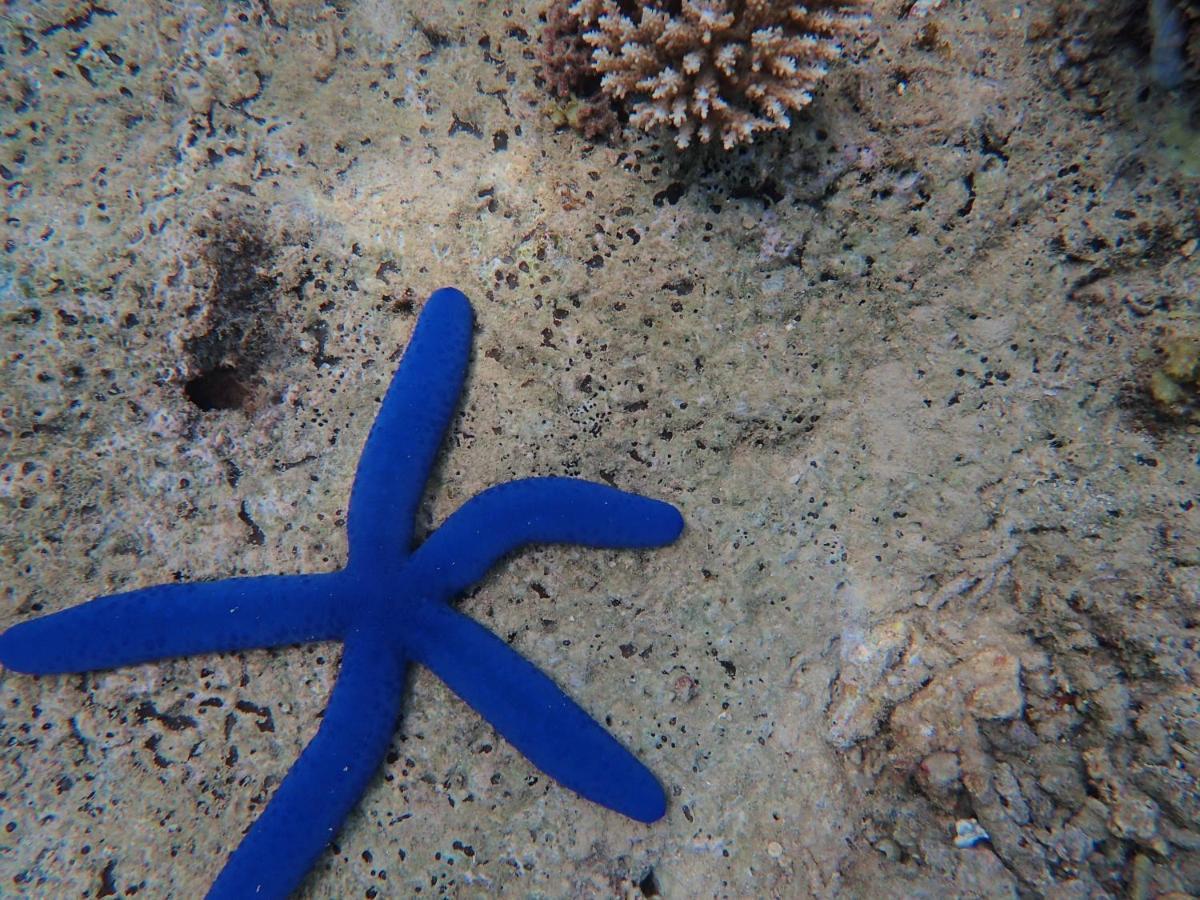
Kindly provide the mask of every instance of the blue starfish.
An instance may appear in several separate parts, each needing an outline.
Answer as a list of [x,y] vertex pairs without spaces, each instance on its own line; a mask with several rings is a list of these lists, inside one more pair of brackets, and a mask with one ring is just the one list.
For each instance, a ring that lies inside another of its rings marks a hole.
[[497,485],[473,497],[413,551],[413,522],[428,474],[461,391],[470,345],[473,312],[464,294],[444,288],[430,296],[365,444],[352,489],[348,517],[349,560],[341,570],[325,574],[263,576],[159,586],[101,597],[76,607],[13,626],[0,636],[0,662],[9,669],[34,674],[65,673],[132,665],[163,658],[328,640],[344,641],[342,665],[321,726],[211,887],[209,898],[283,897],[295,889],[339,828],[380,764],[398,721],[407,664],[413,660],[427,666],[538,768],[585,798],[647,824],[665,814],[665,795],[652,774],[545,675],[498,638],[447,604],[507,553],[528,543],[573,543],[599,547],[653,547],[669,544],[682,532],[683,519],[673,506],[598,484],[569,478],[531,478]]

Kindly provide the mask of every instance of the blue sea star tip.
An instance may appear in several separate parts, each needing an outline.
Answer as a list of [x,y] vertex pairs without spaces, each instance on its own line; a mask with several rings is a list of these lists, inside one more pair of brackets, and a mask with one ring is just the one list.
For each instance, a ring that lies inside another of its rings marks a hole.
[[556,477],[522,479],[494,486],[467,501],[417,547],[412,546],[414,521],[430,471],[464,383],[473,326],[471,304],[461,292],[447,287],[430,296],[384,398],[361,455],[349,502],[347,565],[331,573],[265,576],[162,585],[101,597],[78,606],[12,626],[0,636],[0,662],[11,671],[47,674],[105,669],[165,658],[334,639],[344,642],[343,660],[321,726],[230,858],[209,892],[209,898],[284,897],[298,886],[358,801],[387,751],[400,714],[405,674],[409,661],[427,666],[536,766],[573,792],[640,822],[653,823],[666,813],[665,793],[651,772],[543,673],[503,641],[449,604],[503,556],[529,543],[569,543],[612,548],[647,548],[668,545],[682,533],[684,519],[672,505],[592,482]]

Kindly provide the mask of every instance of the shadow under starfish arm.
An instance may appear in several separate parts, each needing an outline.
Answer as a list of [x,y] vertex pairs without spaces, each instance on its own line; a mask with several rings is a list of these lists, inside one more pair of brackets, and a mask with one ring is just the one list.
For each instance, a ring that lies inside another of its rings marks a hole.
[[303,751],[227,863],[206,897],[210,900],[240,900],[244,898],[284,898],[294,891],[333,838],[379,768],[399,719],[406,665],[405,656],[378,634],[356,633],[346,641],[340,672],[318,732]]
[[341,636],[339,573],[234,578],[220,581],[165,584],[97,598],[83,604],[12,626],[0,635],[0,662],[8,669],[37,675],[99,670],[194,654],[241,650],[336,638]]
[[[423,606],[414,631],[413,657],[428,667],[540,770],[585,798],[641,822],[650,823],[664,816],[666,805],[663,789],[650,771],[535,666],[509,647],[504,641],[463,614],[439,603]],[[426,628],[430,639],[423,639]]]

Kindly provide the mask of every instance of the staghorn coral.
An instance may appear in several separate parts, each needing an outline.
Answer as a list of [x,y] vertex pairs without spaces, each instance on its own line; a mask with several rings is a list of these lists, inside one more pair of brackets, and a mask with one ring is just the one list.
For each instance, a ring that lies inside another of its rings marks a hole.
[[676,144],[683,149],[696,137],[703,143],[718,139],[726,149],[751,139],[757,132],[788,129],[791,113],[811,103],[813,87],[826,75],[827,65],[843,53],[842,41],[856,36],[867,21],[868,0],[812,0],[807,4],[766,0],[681,0],[638,3],[631,0],[579,0],[570,8],[585,30],[582,37],[592,49],[592,66],[601,77],[601,92],[625,104],[632,124],[648,131],[665,125],[676,130]]

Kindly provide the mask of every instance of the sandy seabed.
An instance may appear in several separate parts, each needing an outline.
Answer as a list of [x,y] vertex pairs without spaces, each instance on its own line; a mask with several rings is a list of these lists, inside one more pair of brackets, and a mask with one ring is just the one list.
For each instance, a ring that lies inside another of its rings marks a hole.
[[[730,153],[687,150],[629,130],[601,143],[559,128],[537,70],[538,4],[274,2],[9,3],[0,14],[0,163],[5,211],[0,258],[0,627],[106,593],[170,580],[332,569],[344,561],[349,483],[374,410],[426,295],[450,283],[473,298],[478,326],[464,400],[428,494],[425,530],[482,487],[523,475],[575,474],[668,500],[683,510],[688,530],[674,547],[645,554],[544,547],[512,557],[460,604],[540,665],[655,771],[671,798],[667,818],[648,828],[586,803],[544,778],[428,673],[417,672],[386,764],[301,893],[311,897],[1169,896],[1200,892],[1200,446],[1194,381],[1165,404],[1161,381],[1200,340],[1200,146],[1193,93],[1164,91],[1149,78],[1145,8],[1137,1],[921,4],[881,0],[863,53],[834,69],[792,130]],[[78,897],[200,895],[317,726],[341,656],[337,645],[310,645],[57,678],[0,675],[0,895]]]

